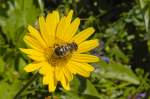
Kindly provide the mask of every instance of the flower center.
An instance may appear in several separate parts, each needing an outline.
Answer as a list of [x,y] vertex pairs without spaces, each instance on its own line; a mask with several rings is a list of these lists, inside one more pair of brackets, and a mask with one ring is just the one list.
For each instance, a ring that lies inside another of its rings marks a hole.
[[69,55],[62,57],[57,57],[54,55],[51,56],[50,63],[52,66],[55,66],[59,64],[64,65],[66,64],[71,57],[72,55],[70,53]]
[[60,46],[56,44],[53,48],[49,48],[44,52],[46,52],[45,55],[47,59],[48,62],[53,66],[57,66],[59,64],[65,65],[72,56],[72,51],[67,48],[67,45],[62,45]]
[[77,51],[78,47],[76,43],[74,42],[69,42],[69,43],[62,40],[58,38],[55,38],[55,43],[53,47],[46,48],[48,49],[44,52],[46,52],[45,54],[48,62],[53,66],[55,66],[59,64],[65,65],[72,56],[72,55],[74,51]]

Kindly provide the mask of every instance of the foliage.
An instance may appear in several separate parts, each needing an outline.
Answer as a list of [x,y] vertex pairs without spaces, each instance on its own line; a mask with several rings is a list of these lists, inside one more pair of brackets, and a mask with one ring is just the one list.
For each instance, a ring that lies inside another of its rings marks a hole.
[[[145,94],[144,98],[146,99],[150,98],[149,94],[150,84],[149,76],[150,66],[150,40],[149,36],[150,32],[150,0],[83,0],[42,0],[0,0],[0,99],[12,99],[21,88],[27,83],[34,73],[29,74],[25,73],[23,69],[25,65],[31,62],[25,55],[20,52],[18,48],[26,46],[23,41],[23,37],[26,32],[28,32],[26,28],[29,23],[35,27],[38,16],[45,14],[57,8],[62,14],[66,14],[70,9],[74,9],[75,16],[81,17],[81,22],[80,29],[84,29],[87,27],[92,26],[96,29],[96,33],[90,38],[96,38],[100,40],[100,46],[92,51],[91,53],[96,55],[102,60],[98,63],[93,64],[95,67],[95,71],[92,73],[90,78],[86,79],[78,76],[74,77],[73,81],[71,83],[71,91],[66,91],[60,86],[58,86],[56,91],[54,94],[54,98],[67,99],[127,99],[125,98],[131,99],[135,98],[143,93]],[[42,83],[41,76],[39,76],[20,94],[20,98],[25,99],[42,99],[46,97],[50,99],[51,93],[47,92],[47,87],[43,86]]]

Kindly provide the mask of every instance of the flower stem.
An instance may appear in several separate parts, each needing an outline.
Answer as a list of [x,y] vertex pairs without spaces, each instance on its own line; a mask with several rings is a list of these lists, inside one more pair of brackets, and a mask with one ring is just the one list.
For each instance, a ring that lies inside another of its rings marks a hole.
[[39,76],[39,73],[37,71],[30,79],[18,92],[14,97],[13,99],[19,99],[19,97],[24,90]]
[[51,99],[54,99],[54,93],[51,93]]

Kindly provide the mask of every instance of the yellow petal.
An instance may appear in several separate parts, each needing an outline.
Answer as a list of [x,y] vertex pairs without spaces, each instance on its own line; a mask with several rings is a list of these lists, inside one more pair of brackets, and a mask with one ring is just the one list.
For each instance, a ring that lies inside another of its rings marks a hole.
[[66,18],[67,25],[68,23],[69,25],[72,19],[73,14],[73,10],[70,10]]
[[66,65],[63,69],[63,72],[68,82],[72,80],[73,79],[73,75],[72,74],[69,70],[67,66]]
[[69,42],[71,39],[72,41],[72,38],[75,34],[76,33],[80,23],[80,19],[78,18],[76,18],[68,27],[65,33],[64,37],[64,41]]
[[63,67],[58,64],[59,65],[55,66],[55,72],[56,78],[59,82],[60,80],[60,78],[63,72],[62,73],[62,69]]
[[70,90],[70,86],[69,83],[65,77],[64,73],[63,72],[60,79],[62,79],[60,81],[62,85],[65,90]]
[[78,47],[77,53],[81,53],[89,51],[95,48],[99,45],[99,43],[97,39],[93,39],[95,40],[90,40],[82,42]]
[[42,52],[43,52],[43,48],[44,49],[42,45],[40,45],[40,43],[34,38],[29,35],[27,35],[24,37],[24,41],[27,42],[25,43],[34,49],[39,51]]
[[45,55],[42,53],[34,49],[28,49],[20,48],[21,51],[29,55],[26,55],[31,58],[31,59],[39,62],[40,61],[46,61]]
[[[49,65],[51,64],[47,65],[48,66],[44,69],[46,69],[45,74],[43,77],[43,84],[51,84],[53,85],[49,85],[53,87],[52,88],[54,91],[56,87],[56,81],[54,75],[54,70],[52,66]],[[53,81],[54,80],[54,83],[51,83],[51,81]],[[55,79],[51,79],[52,78],[53,78]]]
[[56,37],[64,41],[65,41],[65,38],[64,38],[66,34],[66,32],[70,24],[72,18],[73,12],[73,10],[71,10],[67,16],[62,17],[58,25],[56,32]]
[[39,25],[41,34],[45,41],[46,39],[47,41],[47,30],[45,29],[46,27],[45,18],[42,16],[40,16],[39,19]]
[[43,84],[48,84],[49,88],[49,92],[51,92],[55,91],[57,85],[57,81],[55,76],[56,76],[54,72],[54,67],[49,64],[50,63],[45,62],[41,68],[40,67],[39,73],[44,75],[43,82]]
[[49,90],[49,92],[51,92],[55,91],[57,83],[55,78],[54,71],[54,67],[49,64],[49,63],[46,62],[42,64],[44,65],[40,68],[39,73],[44,75],[43,82],[43,84],[48,84]]
[[50,78],[49,85],[48,84],[49,88],[49,92],[54,92],[56,88],[57,84],[57,83],[54,73],[54,68],[55,67],[51,66],[50,71],[46,71],[49,72],[48,74]]
[[43,84],[46,85],[50,83],[50,79],[49,75],[44,75],[43,78]]
[[91,71],[95,70],[94,69],[92,66],[86,63],[82,63],[71,61],[70,61],[67,66],[68,66],[71,72],[75,72],[80,75],[85,77],[89,77]]
[[[70,88],[69,84],[69,80],[73,79],[71,77],[71,74],[68,73],[70,72],[66,71],[65,67],[61,66],[56,66],[55,69],[55,76],[58,82],[59,81],[60,81],[62,85],[64,88],[64,89],[69,90]],[[66,72],[67,72],[67,76],[66,76]],[[69,77],[71,78],[66,78]],[[64,72],[65,72],[65,73],[64,74]],[[69,74],[69,75],[68,76],[68,74]]]
[[[53,11],[52,15],[53,13],[54,16],[52,17],[55,18],[55,22],[57,24],[58,23],[60,18],[59,13],[58,11]],[[53,19],[53,20],[54,20],[54,19]]]
[[99,61],[99,58],[95,56],[86,54],[74,54],[71,58],[72,61],[81,62],[88,63],[95,62]]
[[46,18],[46,23],[49,36],[55,37],[55,33],[57,25],[59,21],[59,15],[58,11],[53,11],[53,12],[48,14]]
[[57,33],[55,33],[57,26],[59,22],[59,15],[58,11],[53,11],[53,12],[48,14],[46,18],[46,26],[48,34],[47,39],[48,37],[48,40],[49,46],[53,45],[55,42],[55,34]]
[[43,63],[41,62],[39,63],[31,63],[25,66],[24,70],[27,72],[31,72],[37,70],[42,66],[43,66]]
[[49,87],[49,92],[54,92],[56,88],[57,84],[57,81],[55,81],[56,79],[55,80],[53,73],[50,77],[50,81],[48,85]]
[[43,58],[44,54],[34,49],[31,49],[19,48],[21,51],[29,55],[42,56]]
[[63,40],[65,29],[66,25],[65,20],[66,22],[66,17],[64,15],[64,18],[63,16],[58,24],[56,32],[56,37],[62,40]]
[[28,28],[29,31],[31,36],[40,42],[37,43],[39,43],[43,46],[46,47],[46,44],[42,38],[40,34],[36,29],[29,25]]
[[74,37],[73,36],[73,41],[77,43],[78,44],[79,44],[83,41],[85,40],[93,34],[95,30],[93,30],[95,29],[91,27],[89,28],[88,28],[80,32]]
[[[48,29],[44,18],[42,15],[40,18],[39,16],[39,23],[41,34],[43,38],[47,45],[48,46],[52,46],[54,39],[54,37],[50,36],[47,29]],[[51,41],[49,41],[50,39]],[[53,40],[51,40],[51,39],[52,39]]]
[[45,62],[44,62],[42,67],[40,68],[39,72],[40,74],[45,75],[50,72],[47,71],[50,71],[51,66],[52,67],[49,63]]
[[39,62],[43,61],[47,61],[45,57],[37,56],[31,55],[27,55],[28,57],[35,61]]

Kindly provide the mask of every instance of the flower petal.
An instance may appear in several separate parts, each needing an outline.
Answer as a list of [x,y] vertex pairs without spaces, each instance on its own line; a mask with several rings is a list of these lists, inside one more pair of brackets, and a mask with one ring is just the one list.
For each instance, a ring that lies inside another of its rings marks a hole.
[[40,67],[39,73],[44,75],[43,82],[43,84],[48,84],[49,88],[49,92],[51,92],[55,91],[57,84],[57,82],[55,78],[54,71],[54,67],[49,64],[50,63],[45,62],[41,68]]
[[42,67],[40,68],[39,73],[43,75],[45,75],[49,72],[46,72],[50,70],[50,67],[52,67],[49,63],[45,62],[44,62]]
[[43,62],[39,62],[41,63],[31,63],[25,66],[24,70],[27,72],[31,72],[37,70],[42,66],[43,66]]
[[62,85],[65,90],[70,90],[70,89],[69,80],[68,82],[63,72],[60,79],[60,81]]
[[49,75],[44,75],[43,78],[43,84],[45,85],[49,84],[50,80],[50,79]]
[[56,67],[55,65],[55,75],[58,75],[56,77],[57,81],[60,81],[60,78],[62,74],[62,66],[59,65],[59,63]]
[[[43,77],[43,84],[47,85],[47,84],[51,83],[50,80],[51,82],[51,77],[52,75],[51,74],[53,73],[51,69],[51,67],[47,66],[46,69],[47,69],[46,73]],[[50,72],[47,72],[48,71]],[[54,77],[53,76],[53,78],[54,78]]]
[[70,23],[72,19],[73,14],[73,10],[70,10],[66,18],[67,24],[71,24]]
[[91,27],[89,28],[88,28],[80,32],[75,36],[73,37],[73,41],[77,43],[78,44],[79,44],[83,41],[85,40],[93,34],[95,30],[93,30],[95,29]]
[[68,14],[67,16],[62,17],[58,25],[56,32],[56,37],[64,41],[65,41],[65,38],[64,38],[66,34],[66,32],[70,24],[72,18],[73,12],[73,10],[71,10]]
[[44,54],[34,49],[31,49],[19,48],[21,51],[29,55],[42,56],[44,56]]
[[95,56],[86,54],[74,54],[71,59],[72,61],[81,62],[88,63],[93,62],[95,62],[99,61],[99,58]]
[[54,42],[54,37],[50,36],[48,30],[48,28],[46,24],[45,20],[43,16],[39,17],[39,23],[41,34],[43,38],[47,45],[48,46],[52,46],[54,44],[53,40]]
[[40,31],[38,31],[30,25],[29,24],[28,29],[29,31],[31,36],[37,40],[38,40],[41,45],[45,47],[46,47],[46,44],[42,38],[39,32]]
[[31,36],[27,34],[24,38],[25,43],[31,47],[32,48],[41,52],[43,52],[43,48],[44,49],[42,45],[40,45],[40,44],[36,39]]
[[58,11],[53,11],[53,12],[48,14],[46,18],[46,26],[48,34],[47,33],[48,36],[47,37],[48,39],[47,40],[49,44],[49,46],[52,46],[55,42],[55,37],[56,33],[55,33],[57,26],[59,22],[59,15]]
[[78,48],[77,53],[81,53],[89,51],[92,49],[96,48],[99,44],[98,40],[96,39],[92,40],[85,41],[80,44],[79,44]]
[[68,69],[74,73],[76,72],[78,74],[85,77],[89,77],[91,71],[95,70],[94,69],[92,66],[86,63],[82,63],[71,61],[70,61],[67,66],[70,68]]
[[51,68],[48,74],[49,74],[50,81],[49,82],[49,86],[48,84],[49,88],[49,92],[54,92],[56,88],[57,84],[57,82],[55,78],[54,71],[54,67],[51,67]]
[[68,82],[72,80],[73,79],[73,75],[72,74],[67,67],[64,67],[63,70],[63,72]]
[[37,62],[42,61],[46,61],[45,55],[42,53],[34,49],[28,49],[20,48],[21,51],[29,55],[28,56],[28,57],[35,61],[39,61]]
[[58,24],[56,32],[56,36],[58,39],[63,40],[64,32],[65,27],[66,25],[65,20],[66,22],[66,17],[64,15],[64,18],[63,16]]
[[47,36],[47,30],[45,29],[46,27],[45,18],[42,16],[40,16],[39,19],[39,25],[41,34],[43,38],[46,42],[47,44],[47,38],[48,34]]
[[44,75],[43,82],[43,84],[48,84],[49,88],[49,92],[51,92],[55,91],[57,84],[56,76],[54,72],[54,67],[49,64],[50,63],[45,62],[41,68],[40,67],[39,73],[43,75]]
[[49,36],[55,37],[55,33],[57,25],[59,21],[59,15],[58,11],[53,11],[53,12],[48,14],[46,18],[46,23]]
[[76,18],[69,26],[66,31],[64,37],[64,41],[69,42],[71,39],[72,41],[72,38],[75,34],[76,33],[80,23],[80,19],[78,18]]
[[45,57],[37,56],[31,55],[27,55],[28,57],[37,62],[47,61]]

